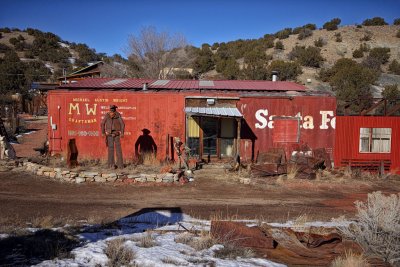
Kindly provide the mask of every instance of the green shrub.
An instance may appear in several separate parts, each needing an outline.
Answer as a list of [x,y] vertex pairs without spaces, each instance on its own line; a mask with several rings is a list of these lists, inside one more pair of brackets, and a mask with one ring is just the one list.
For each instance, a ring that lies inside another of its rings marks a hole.
[[353,58],[362,58],[364,55],[363,51],[360,49],[356,49],[355,51],[354,49],[352,56],[353,54]]
[[214,43],[213,44],[211,47],[212,50],[217,50],[219,46],[219,43],[216,42]]
[[374,57],[368,56],[362,61],[361,65],[362,64],[364,67],[368,68],[373,71],[377,73],[380,73],[382,71],[381,68],[381,63],[379,59]]
[[372,95],[370,89],[370,85],[374,83],[378,77],[377,73],[353,60],[345,58],[343,58],[336,61],[332,68],[321,70],[319,75],[321,79],[329,82],[336,94],[338,101],[338,109],[342,110],[344,105],[348,105],[349,109],[356,113],[358,113],[363,110],[370,107],[372,103]]
[[275,44],[275,49],[280,50],[284,50],[284,46],[282,42],[281,41],[277,41]]
[[320,67],[321,64],[324,60],[320,52],[321,51],[319,48],[311,46],[307,47],[307,48],[303,46],[295,46],[291,52],[289,54],[289,59],[293,60],[297,60],[300,64],[304,66],[315,67]]
[[302,30],[307,29],[312,30],[310,31],[316,30],[316,24],[309,24],[311,23],[304,25],[300,27],[297,27],[293,29],[292,34],[299,34]]
[[6,27],[2,28],[0,28],[0,32],[7,33],[11,33],[11,32],[10,28]]
[[371,49],[369,53],[369,57],[375,58],[382,64],[383,64],[387,63],[389,58],[390,58],[390,48],[384,47],[379,47]]
[[389,65],[389,69],[388,67],[389,72],[394,73],[392,74],[400,75],[400,64],[395,58]]
[[335,33],[335,41],[338,42],[342,42],[342,38],[341,33]]
[[389,85],[385,86],[384,90],[382,92],[382,97],[390,101],[395,101],[399,99],[400,99],[400,91],[397,84],[392,84],[394,85]]
[[267,78],[270,80],[272,77],[272,71],[277,71],[278,73],[279,79],[283,81],[288,80],[296,80],[296,79],[302,72],[301,66],[296,62],[289,62],[280,60],[276,60],[271,62],[267,69]]
[[298,39],[301,40],[302,40],[308,37],[312,36],[313,33],[312,30],[311,30],[307,28],[302,28],[304,29],[301,29],[298,35]]
[[317,47],[324,47],[322,46],[326,45],[327,42],[321,37],[318,38],[318,39],[314,41],[314,45]]
[[323,29],[326,29],[328,31],[333,31],[338,29],[338,25],[340,25],[341,21],[341,19],[337,18],[332,19],[331,21],[327,22],[323,25]]
[[0,43],[0,53],[6,53],[4,52],[8,51],[12,49],[8,46],[2,43]]
[[292,28],[286,28],[284,29],[279,31],[275,33],[275,38],[281,39],[285,39],[289,37],[292,33]]
[[393,25],[400,25],[400,18],[395,18],[397,19],[394,19]]
[[361,39],[360,37],[360,41],[370,41],[372,37],[372,33],[368,31],[367,31]]
[[9,39],[9,43],[15,46],[15,44],[19,42],[17,38],[13,37]]
[[386,23],[384,19],[380,17],[375,17],[371,19],[367,19],[363,21],[362,25],[367,26],[377,26],[388,25],[388,23]]

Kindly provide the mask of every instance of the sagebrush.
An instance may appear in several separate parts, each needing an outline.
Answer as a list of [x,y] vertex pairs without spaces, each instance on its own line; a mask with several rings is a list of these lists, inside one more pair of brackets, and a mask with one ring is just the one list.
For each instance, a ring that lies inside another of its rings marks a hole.
[[367,256],[378,257],[391,264],[397,267],[400,262],[400,193],[397,194],[385,195],[379,191],[369,194],[366,202],[357,201],[355,203],[357,211],[356,217],[356,221],[347,227],[340,227],[339,229],[343,234],[345,236],[355,241],[360,245]]

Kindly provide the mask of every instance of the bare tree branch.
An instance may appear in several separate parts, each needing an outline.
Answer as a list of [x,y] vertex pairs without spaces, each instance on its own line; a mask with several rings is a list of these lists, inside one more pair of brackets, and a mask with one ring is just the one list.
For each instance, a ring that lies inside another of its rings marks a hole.
[[184,36],[180,34],[171,35],[167,32],[157,32],[156,27],[144,27],[138,36],[132,35],[129,36],[128,41],[127,56],[134,76],[145,78],[157,78],[164,79],[168,77],[168,76],[174,68],[183,68],[188,67],[190,59],[186,51],[187,43]]

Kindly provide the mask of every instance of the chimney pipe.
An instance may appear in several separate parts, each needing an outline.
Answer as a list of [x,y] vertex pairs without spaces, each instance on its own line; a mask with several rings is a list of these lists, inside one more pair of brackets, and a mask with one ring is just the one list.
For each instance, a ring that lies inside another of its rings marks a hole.
[[144,91],[148,90],[148,83],[143,83],[143,91]]
[[272,81],[275,82],[278,80],[278,71],[272,71]]

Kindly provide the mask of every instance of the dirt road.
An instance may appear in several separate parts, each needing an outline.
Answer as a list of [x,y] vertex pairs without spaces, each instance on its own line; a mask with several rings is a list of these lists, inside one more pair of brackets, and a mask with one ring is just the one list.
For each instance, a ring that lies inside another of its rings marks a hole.
[[186,213],[199,217],[208,219],[214,214],[219,214],[251,219],[260,218],[270,221],[284,221],[304,214],[313,219],[321,219],[325,220],[342,215],[352,216],[354,212],[353,203],[356,199],[364,200],[368,192],[379,190],[386,192],[398,192],[400,188],[400,183],[396,182],[390,184],[378,182],[372,188],[371,183],[359,182],[354,182],[342,184],[338,182],[320,182],[300,181],[288,182],[284,184],[268,184],[246,185],[240,184],[233,178],[220,171],[210,170],[201,170],[196,173],[196,181],[185,185],[154,186],[146,185],[98,184],[70,184],[53,181],[22,172],[0,172],[0,216],[4,218],[11,218],[15,217],[23,221],[28,221],[34,217],[47,216],[69,218],[74,220],[87,219],[91,221],[114,220],[131,214],[143,208],[156,207],[179,207]]

